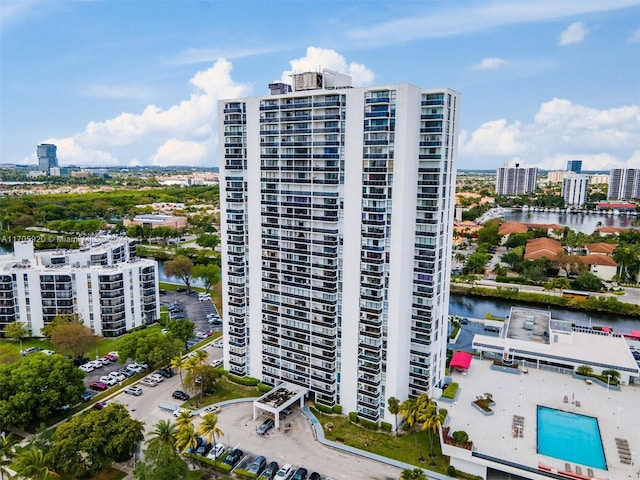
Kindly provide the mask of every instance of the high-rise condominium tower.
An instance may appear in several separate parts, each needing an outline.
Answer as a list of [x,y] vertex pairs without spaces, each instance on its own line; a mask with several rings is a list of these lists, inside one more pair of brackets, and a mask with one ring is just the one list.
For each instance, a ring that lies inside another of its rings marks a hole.
[[509,167],[507,163],[502,167],[498,168],[496,172],[496,194],[512,196],[535,192],[537,185],[537,175],[538,169],[534,167],[528,168],[521,167],[517,162],[514,167]]
[[628,200],[638,198],[640,198],[640,169],[628,168],[620,168],[610,170],[608,194],[607,198],[610,200]]
[[371,420],[392,419],[385,407],[390,396],[401,400],[430,391],[442,381],[445,366],[459,102],[459,94],[449,89],[427,90],[406,84],[351,89],[350,77],[328,71],[294,75],[294,90],[283,84],[270,84],[272,96],[219,101],[218,120],[220,137],[225,367],[235,374],[256,377],[273,386],[285,381],[308,389],[318,402],[330,406],[338,404]]
[[37,146],[38,165],[38,169],[43,172],[50,173],[50,169],[58,166],[57,151],[57,147],[52,144],[41,144]]
[[582,160],[570,160],[568,161],[567,162],[567,171],[579,174],[581,173],[582,165]]

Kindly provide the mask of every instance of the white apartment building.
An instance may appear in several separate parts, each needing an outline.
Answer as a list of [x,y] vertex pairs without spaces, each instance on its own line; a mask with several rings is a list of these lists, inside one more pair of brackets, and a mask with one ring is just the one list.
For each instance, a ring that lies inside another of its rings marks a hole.
[[579,207],[583,206],[587,199],[587,190],[590,180],[590,176],[583,174],[570,174],[563,177],[561,194],[563,197],[566,205],[571,206]]
[[496,172],[496,194],[501,195],[516,196],[536,191],[538,169],[535,167],[525,168],[516,163],[514,167],[509,167],[507,163],[502,167],[498,168]]
[[640,169],[624,169],[611,169],[609,177],[608,200],[628,200],[640,198]]
[[124,237],[107,236],[87,239],[79,250],[55,250],[35,251],[33,241],[14,242],[14,253],[0,256],[0,330],[14,321],[25,322],[32,336],[40,336],[42,327],[52,321],[57,315],[75,313],[80,315],[85,326],[89,327],[97,334],[106,337],[116,337],[135,327],[157,321],[160,312],[157,261],[138,258],[135,252],[135,241]]
[[330,406],[337,404],[368,419],[394,422],[385,405],[391,395],[401,400],[430,391],[443,379],[446,356],[449,286],[458,128],[459,94],[449,89],[426,90],[407,84],[351,88],[350,77],[327,71],[294,75],[294,91],[286,84],[270,84],[272,95],[220,101],[218,115],[221,167],[221,212],[225,367],[235,374],[255,377],[272,386],[285,382],[307,388],[317,402]]

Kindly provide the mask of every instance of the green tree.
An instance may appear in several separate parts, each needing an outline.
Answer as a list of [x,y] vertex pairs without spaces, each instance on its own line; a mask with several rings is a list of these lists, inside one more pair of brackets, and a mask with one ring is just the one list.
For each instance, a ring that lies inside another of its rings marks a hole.
[[26,447],[17,450],[14,466],[16,472],[22,477],[34,480],[50,480],[60,477],[50,466],[42,450],[34,447]]
[[20,355],[15,349],[12,345],[6,344],[2,344],[0,347],[0,365],[6,364],[17,363],[20,359]]
[[579,274],[571,284],[572,288],[577,290],[590,291],[600,291],[604,286],[603,282],[596,276],[590,272],[584,272]]
[[411,469],[407,468],[402,471],[400,476],[400,480],[427,480],[427,476],[425,474],[421,469],[417,468]]
[[172,358],[179,354],[184,345],[183,341],[170,332],[165,335],[158,328],[153,329],[147,329],[131,332],[123,338],[118,347],[120,361],[124,362],[128,357],[142,363],[146,363],[153,367],[168,365]]
[[217,265],[213,264],[209,264],[205,265],[200,264],[193,267],[193,277],[202,281],[207,292],[209,292],[213,286],[219,282],[221,278],[221,273],[220,269]]
[[417,437],[415,429],[413,427],[418,421],[420,414],[420,403],[418,403],[416,399],[409,398],[400,404],[400,409],[399,413],[403,416],[404,420],[407,425],[413,432],[415,444],[419,451],[419,460],[423,462],[423,457],[418,445]]
[[81,394],[85,389],[83,381],[85,374],[73,365],[72,361],[60,355],[28,355],[16,364],[0,365],[0,430],[10,426],[23,428],[27,425],[39,422],[47,418],[53,410],[67,404],[76,404]]
[[176,445],[179,451],[184,454],[187,450],[196,448],[197,444],[195,428],[190,417],[188,422],[183,424],[179,426],[176,441]]
[[186,480],[188,473],[188,466],[182,459],[173,457],[165,450],[160,450],[156,452],[151,452],[147,450],[145,453],[145,460],[137,462],[134,468],[133,473],[134,477],[139,480]]
[[394,415],[394,423],[395,421],[394,429],[397,436],[397,430],[398,426],[397,421],[397,416],[400,411],[400,403],[398,399],[394,397],[390,397],[387,401],[387,409],[388,409],[390,413]]
[[525,246],[530,237],[527,233],[513,233],[515,234],[510,234],[508,239],[505,244],[508,249],[512,249],[519,246]]
[[609,377],[609,378],[614,380],[614,384],[617,384],[619,380],[620,374],[621,373],[616,370],[612,369],[606,369],[601,372],[601,376],[604,377]]
[[499,233],[499,222],[488,222],[477,232],[478,238],[478,243],[487,243],[495,246],[499,245],[502,237]]
[[467,259],[462,271],[463,274],[484,274],[486,269],[485,264],[491,259],[491,255],[484,253],[472,253]]
[[187,363],[185,359],[182,355],[179,355],[174,357],[171,361],[171,367],[176,369],[181,381],[182,389],[185,390],[185,386],[183,376],[183,372],[185,371],[186,363]]
[[194,263],[189,258],[183,255],[178,255],[172,260],[166,261],[164,264],[164,270],[167,275],[180,278],[187,288],[189,292],[192,279]]
[[148,440],[146,442],[147,449],[146,454],[154,454],[158,453],[162,450],[167,450],[173,458],[177,455],[176,444],[177,432],[178,430],[176,424],[168,420],[160,420],[154,427],[154,429],[150,432]]
[[196,240],[196,243],[200,246],[207,248],[215,249],[219,245],[220,241],[219,237],[217,235],[208,234],[199,236]]
[[80,315],[76,313],[72,313],[70,314],[59,314],[54,317],[53,321],[47,324],[40,330],[42,335],[47,338],[51,338],[51,336],[53,329],[60,325],[66,325],[72,323],[84,324]]
[[464,446],[468,441],[469,440],[469,436],[467,432],[463,431],[454,431],[452,435],[453,439],[455,440],[456,444],[460,446]]
[[184,380],[184,384],[189,391],[197,392],[196,399],[196,405],[198,405],[200,399],[204,397],[205,393],[213,392],[219,376],[219,371],[204,361],[209,354],[203,350],[197,350],[195,355],[189,357],[186,362],[185,369],[187,373]]
[[422,426],[422,430],[430,430],[429,440],[430,442],[430,451],[431,465],[435,465],[433,449],[433,437],[438,435],[438,433],[442,426],[445,420],[443,415],[439,411],[437,407],[433,404],[426,412]]
[[224,433],[218,426],[218,416],[210,411],[203,417],[201,422],[196,432],[200,435],[210,443],[215,444],[217,441]]
[[593,369],[591,366],[585,365],[581,365],[576,368],[576,373],[580,375],[589,376],[593,375]]
[[79,323],[71,322],[73,323],[61,324],[55,327],[51,331],[51,343],[57,351],[77,357],[81,357],[86,353],[95,348],[98,344],[100,340],[99,336],[95,335],[91,329]]
[[13,322],[5,326],[4,331],[4,337],[19,341],[25,338],[29,335],[29,331],[26,322]]
[[177,319],[175,320],[171,320],[166,323],[166,327],[173,335],[173,336],[181,341],[183,345],[190,339],[193,338],[195,329],[195,324],[187,319]]
[[524,251],[523,247],[517,247],[510,251],[509,251],[501,256],[501,261],[509,265],[512,270],[517,271],[519,265],[524,259]]
[[115,462],[123,461],[131,457],[136,450],[138,444],[143,438],[144,423],[131,418],[125,406],[113,403],[101,410],[92,410],[86,414],[72,417],[65,423],[58,426],[54,435],[54,444],[47,457],[58,472],[78,478],[88,474],[94,474],[99,471],[110,466]]

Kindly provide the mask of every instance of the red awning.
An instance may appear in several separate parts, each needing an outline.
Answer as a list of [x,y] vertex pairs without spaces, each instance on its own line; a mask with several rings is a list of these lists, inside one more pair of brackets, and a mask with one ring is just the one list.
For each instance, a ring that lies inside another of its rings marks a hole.
[[470,365],[473,355],[465,352],[455,352],[450,363],[450,368],[459,368],[468,369]]
[[612,333],[612,330],[608,327],[602,327],[602,331],[606,333]]
[[631,337],[635,338],[639,338],[640,340],[640,330],[632,330],[631,335]]

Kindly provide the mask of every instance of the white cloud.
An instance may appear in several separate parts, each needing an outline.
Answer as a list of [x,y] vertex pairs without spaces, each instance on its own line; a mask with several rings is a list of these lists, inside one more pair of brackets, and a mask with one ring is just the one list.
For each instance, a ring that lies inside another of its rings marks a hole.
[[500,58],[494,57],[492,58],[483,58],[480,63],[471,67],[475,70],[494,70],[509,63],[505,60]]
[[559,44],[564,46],[573,44],[577,44],[581,43],[589,32],[585,24],[581,22],[574,22],[565,30],[561,32],[560,37]]
[[97,84],[86,87],[80,94],[89,97],[116,99],[136,99],[140,100],[147,99],[153,96],[153,91],[151,87],[145,86],[104,84]]
[[628,39],[628,43],[640,43],[640,27],[633,32],[632,33]]
[[617,10],[638,5],[637,0],[584,0],[574,1],[540,0],[525,2],[516,2],[509,0],[491,0],[487,2],[423,2],[425,13],[421,14],[412,10],[411,15],[347,32],[349,37],[369,47],[407,42],[418,39],[431,38],[440,38],[466,35],[508,25],[513,25],[567,18],[593,13]]
[[185,49],[169,59],[168,63],[174,65],[184,65],[200,63],[208,63],[213,62],[220,58],[230,59],[234,59],[267,54],[275,52],[281,49],[272,47],[266,48],[241,49],[198,48],[191,48]]
[[601,109],[575,104],[566,99],[555,98],[542,104],[530,124],[517,121],[510,124],[504,119],[489,121],[470,134],[464,131],[460,138],[460,156],[463,161],[483,162],[488,167],[493,167],[502,162],[518,159],[525,163],[544,168],[564,168],[568,159],[583,159],[583,170],[602,170],[640,162],[640,156],[637,139],[640,138],[640,105],[630,105],[607,109]]
[[192,141],[183,141],[175,139],[169,139],[159,147],[157,151],[151,158],[153,165],[161,166],[190,165],[205,165],[208,157],[212,164],[212,160],[210,153],[204,144]]
[[352,76],[354,86],[364,86],[372,84],[375,78],[374,72],[362,64],[354,62],[348,64],[344,57],[334,50],[320,48],[311,46],[307,48],[305,56],[290,61],[291,70],[282,72],[281,81],[286,83],[291,84],[290,74],[295,73],[301,73],[310,71],[319,72],[323,69],[335,70]]
[[[68,137],[66,138],[50,138],[45,140],[41,143],[49,143],[57,145],[57,156],[62,166],[69,165],[74,165],[78,166],[89,165],[96,167],[118,166],[122,164],[119,159],[110,153],[102,150],[89,148],[76,141],[74,138]],[[33,158],[29,163],[37,163],[37,159]]]

